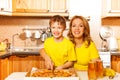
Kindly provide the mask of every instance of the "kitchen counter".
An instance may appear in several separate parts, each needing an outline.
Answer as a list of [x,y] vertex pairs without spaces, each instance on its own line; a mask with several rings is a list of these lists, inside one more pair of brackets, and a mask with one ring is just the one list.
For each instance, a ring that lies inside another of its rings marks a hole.
[[24,55],[40,55],[39,50],[29,51],[13,51],[7,50],[9,51],[0,52],[0,57],[1,59],[4,58],[8,57],[12,55],[17,55],[15,56]]
[[[24,79],[27,72],[15,72],[13,73],[6,78],[5,80],[26,80]],[[78,76],[80,80],[88,80],[88,78],[87,71],[77,71]],[[115,77],[112,79],[107,78],[109,77],[100,78],[102,79],[96,79],[99,80],[119,80],[120,78],[120,74],[118,72]],[[60,80],[62,80],[61,78]],[[32,79],[31,78],[31,80],[32,80]]]
[[[1,59],[4,58],[8,57],[12,55],[40,55],[39,50],[39,49],[36,50],[32,49],[34,50],[29,50],[19,51],[15,51],[7,50],[9,51],[0,52],[0,57]],[[116,51],[118,52],[110,52],[111,55],[120,55],[120,51]],[[104,54],[105,53],[109,53],[107,52],[101,52],[101,51],[98,53]]]
[[8,57],[12,54],[11,53],[10,51],[3,51],[5,52],[0,52],[0,59]]

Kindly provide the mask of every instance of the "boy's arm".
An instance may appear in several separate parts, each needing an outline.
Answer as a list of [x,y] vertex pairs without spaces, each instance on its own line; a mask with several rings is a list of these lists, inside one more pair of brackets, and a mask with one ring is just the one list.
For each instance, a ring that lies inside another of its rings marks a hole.
[[56,67],[56,69],[60,70],[61,69],[66,69],[71,67],[75,64],[74,63],[73,61],[69,61],[64,64],[64,65]]
[[52,69],[53,71],[53,68],[54,64],[51,59],[46,53],[43,47],[41,50],[40,48],[40,54],[43,58],[45,60],[45,64],[47,69]]

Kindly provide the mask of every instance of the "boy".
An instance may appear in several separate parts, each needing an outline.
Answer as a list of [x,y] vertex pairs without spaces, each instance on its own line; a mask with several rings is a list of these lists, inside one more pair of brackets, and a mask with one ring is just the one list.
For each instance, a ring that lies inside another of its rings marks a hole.
[[73,61],[76,61],[75,50],[74,52],[74,47],[73,43],[63,36],[63,32],[66,28],[66,22],[65,18],[59,15],[56,15],[51,18],[49,23],[53,37],[47,38],[44,43],[44,49],[41,49],[40,52],[41,56],[45,59],[45,64],[47,69],[60,69],[58,70],[63,69],[69,68],[73,66]]

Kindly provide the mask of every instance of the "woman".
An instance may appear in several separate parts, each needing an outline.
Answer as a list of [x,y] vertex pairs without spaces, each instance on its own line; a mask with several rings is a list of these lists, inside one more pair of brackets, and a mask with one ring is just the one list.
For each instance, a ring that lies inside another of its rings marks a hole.
[[99,59],[100,59],[97,48],[96,47],[90,36],[90,29],[88,21],[83,17],[81,16],[75,16],[71,19],[70,24],[70,26],[68,34],[69,39],[75,44],[75,48],[77,60],[74,65],[74,68],[78,70],[87,70],[88,66],[88,62],[91,61],[95,61]]
[[76,57],[74,49],[74,47],[73,43],[63,36],[63,32],[66,28],[66,19],[65,21],[64,17],[57,15],[56,15],[51,18],[49,23],[52,35],[53,35],[53,37],[47,38],[44,43],[44,49],[42,49],[40,50],[40,54],[45,60],[45,62],[47,69],[54,69],[52,68],[59,69],[65,69],[70,67],[73,66],[73,61],[76,61]]

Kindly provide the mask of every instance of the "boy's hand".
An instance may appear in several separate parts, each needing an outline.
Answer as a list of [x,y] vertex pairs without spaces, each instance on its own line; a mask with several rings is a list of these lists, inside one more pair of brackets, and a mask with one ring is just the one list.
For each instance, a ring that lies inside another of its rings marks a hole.
[[62,66],[59,66],[54,69],[61,70],[64,68]]
[[54,68],[54,64],[52,60],[48,57],[48,58],[45,59],[45,64],[47,69],[49,69],[53,70]]

